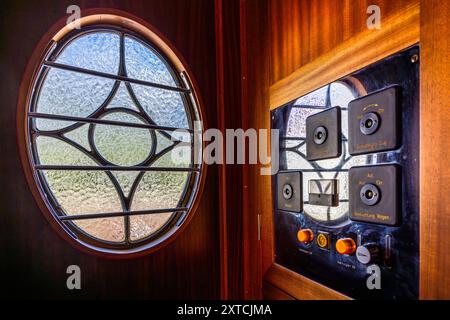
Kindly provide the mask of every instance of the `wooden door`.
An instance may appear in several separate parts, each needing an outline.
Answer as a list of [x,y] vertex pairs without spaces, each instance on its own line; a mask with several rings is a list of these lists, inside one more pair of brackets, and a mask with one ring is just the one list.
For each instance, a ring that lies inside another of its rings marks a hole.
[[[216,111],[214,9],[214,2],[206,0],[190,1],[179,0],[151,1],[45,1],[2,1],[0,11],[1,30],[0,63],[2,72],[0,120],[1,147],[0,170],[1,191],[0,228],[2,289],[2,296],[28,298],[190,298],[207,299],[219,297],[219,234],[217,170],[213,167],[208,168],[205,184],[194,216],[185,230],[173,242],[153,253],[139,258],[129,259],[106,259],[87,254],[75,248],[59,236],[44,217],[31,193],[22,168],[16,131],[16,116],[20,82],[29,59],[42,36],[60,19],[65,17],[67,6],[74,4],[79,5],[82,11],[91,8],[117,9],[138,17],[156,27],[173,45],[185,60],[197,83],[199,94],[203,101],[205,119],[209,127],[216,127]],[[68,290],[66,286],[66,268],[70,265],[78,265],[81,270],[81,290]]]

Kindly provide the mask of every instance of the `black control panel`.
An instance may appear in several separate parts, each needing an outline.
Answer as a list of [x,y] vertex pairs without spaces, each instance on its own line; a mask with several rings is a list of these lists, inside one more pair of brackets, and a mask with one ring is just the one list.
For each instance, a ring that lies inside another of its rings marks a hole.
[[272,128],[280,130],[279,159],[280,170],[272,178],[274,206],[275,258],[277,263],[353,298],[410,299],[418,298],[419,266],[419,46],[414,46],[314,91],[272,111]]

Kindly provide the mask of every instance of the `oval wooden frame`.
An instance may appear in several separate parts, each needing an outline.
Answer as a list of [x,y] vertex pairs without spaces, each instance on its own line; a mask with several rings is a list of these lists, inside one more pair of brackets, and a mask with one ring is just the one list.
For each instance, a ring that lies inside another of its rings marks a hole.
[[[198,86],[186,62],[172,44],[154,27],[140,18],[121,10],[113,9],[96,8],[82,11],[83,17],[66,25],[67,17],[63,17],[52,26],[48,32],[44,34],[34,50],[27,64],[21,80],[17,102],[17,114],[16,118],[17,128],[17,139],[22,167],[30,190],[39,208],[55,231],[65,240],[78,250],[101,258],[120,259],[138,258],[156,251],[172,243],[185,229],[196,213],[205,184],[207,165],[203,162],[197,189],[192,197],[192,204],[186,215],[186,217],[179,227],[174,227],[160,237],[155,240],[155,244],[147,248],[138,247],[130,251],[121,252],[92,247],[68,234],[55,218],[42,197],[41,193],[31,167],[29,151],[27,146],[28,138],[27,114],[32,92],[32,85],[35,81],[41,61],[50,46],[72,31],[77,24],[82,27],[98,24],[105,24],[122,27],[140,35],[158,48],[172,64],[179,74],[183,73],[192,86],[192,92],[204,130],[208,129],[203,107],[203,102],[199,93]],[[201,147],[204,148],[204,141]],[[151,242],[142,246],[151,244]]]

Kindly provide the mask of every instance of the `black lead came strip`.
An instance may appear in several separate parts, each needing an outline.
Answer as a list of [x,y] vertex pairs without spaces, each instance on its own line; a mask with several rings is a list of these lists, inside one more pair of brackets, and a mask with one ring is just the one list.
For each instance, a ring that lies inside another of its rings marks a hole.
[[100,218],[119,217],[125,216],[146,215],[157,214],[168,213],[181,212],[185,212],[189,209],[185,207],[181,207],[179,208],[173,208],[161,209],[149,210],[133,211],[115,212],[103,213],[83,214],[71,215],[57,216],[61,221],[76,220],[83,220]]
[[115,166],[107,165],[91,166],[69,165],[35,165],[35,170],[44,170],[67,171],[146,171],[169,172],[199,172],[200,170],[199,168],[185,167],[157,167],[135,166]]
[[192,133],[195,131],[191,129],[178,128],[141,123],[137,123],[125,122],[113,120],[108,120],[93,118],[87,118],[71,116],[61,115],[57,115],[34,112],[29,112],[28,115],[29,117],[36,118],[56,120],[67,121],[71,121],[83,123],[89,123],[109,125],[138,128],[159,130],[168,131],[178,131],[176,130]]
[[126,77],[126,76],[117,75],[101,72],[73,66],[63,64],[50,61],[48,60],[43,63],[45,66],[64,70],[96,76],[124,82],[132,83],[145,86],[157,88],[165,90],[178,92],[185,93],[189,93],[192,91],[189,89],[177,87],[174,87],[162,84],[141,80]]

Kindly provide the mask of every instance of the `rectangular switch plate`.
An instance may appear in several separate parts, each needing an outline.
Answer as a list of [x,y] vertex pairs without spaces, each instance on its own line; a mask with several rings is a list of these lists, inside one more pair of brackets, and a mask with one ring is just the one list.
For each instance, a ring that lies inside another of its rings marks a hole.
[[[303,209],[303,201],[302,178],[302,172],[298,171],[291,171],[289,172],[279,172],[277,176],[277,205],[279,210],[289,211],[294,212],[301,212]],[[290,194],[290,199],[288,197],[287,190]]]

